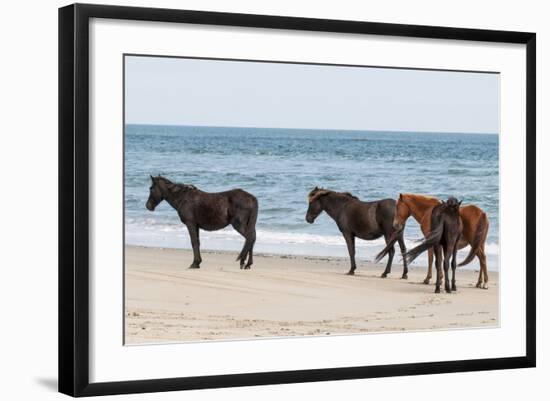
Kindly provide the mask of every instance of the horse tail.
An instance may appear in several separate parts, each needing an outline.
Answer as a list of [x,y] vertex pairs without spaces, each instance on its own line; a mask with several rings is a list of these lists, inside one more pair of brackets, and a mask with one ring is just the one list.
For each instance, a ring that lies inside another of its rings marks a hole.
[[258,213],[258,202],[256,198],[253,198],[253,202],[252,207],[247,220],[246,228],[246,232],[249,233],[254,232],[253,236],[250,240],[247,238],[245,245],[239,255],[236,259],[238,261],[244,259],[248,253],[252,248],[255,242],[256,237],[255,234],[255,227],[257,219]]
[[482,213],[477,225],[475,234],[473,242],[469,253],[467,256],[458,266],[463,266],[469,264],[474,258],[478,252],[485,242],[488,233],[489,225],[488,219],[485,213]]
[[408,251],[405,255],[405,259],[408,264],[412,263],[420,254],[429,249],[440,243],[441,238],[444,230],[444,221],[442,218],[438,225],[435,227],[421,244]]
[[400,231],[394,231],[391,236],[386,246],[382,251],[377,254],[374,261],[377,263],[384,257],[387,255],[390,250],[394,247],[395,243],[399,238],[402,234],[403,230],[398,230]]

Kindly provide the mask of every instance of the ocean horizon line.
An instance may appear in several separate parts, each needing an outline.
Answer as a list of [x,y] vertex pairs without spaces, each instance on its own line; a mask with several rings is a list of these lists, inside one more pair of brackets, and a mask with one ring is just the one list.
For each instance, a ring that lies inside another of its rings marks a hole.
[[182,124],[165,124],[157,123],[129,122],[125,122],[123,126],[141,126],[164,127],[193,127],[221,129],[251,129],[274,130],[285,130],[308,131],[322,131],[345,132],[385,133],[390,134],[433,134],[456,135],[485,135],[498,136],[500,132],[471,132],[449,131],[435,131],[431,130],[427,131],[415,130],[389,130],[367,129],[314,128],[284,127],[242,126],[220,125],[204,125]]

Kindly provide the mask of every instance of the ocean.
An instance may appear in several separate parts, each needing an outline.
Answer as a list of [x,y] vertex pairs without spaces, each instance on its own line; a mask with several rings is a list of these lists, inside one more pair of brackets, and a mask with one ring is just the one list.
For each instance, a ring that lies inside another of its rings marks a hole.
[[[320,256],[347,256],[345,241],[331,218],[324,213],[311,225],[304,220],[308,206],[307,195],[313,187],[320,186],[339,191],[348,191],[365,201],[399,197],[399,193],[423,193],[445,199],[452,195],[468,204],[476,204],[488,214],[490,226],[486,247],[489,270],[498,270],[499,234],[499,136],[486,134],[355,131],[187,126],[125,125],[125,240],[127,245],[135,245],[191,249],[187,231],[172,208],[164,202],[152,213],[144,207],[149,193],[150,175],[162,175],[176,182],[192,184],[205,191],[212,192],[241,188],[255,195],[259,202],[255,252]],[[215,232],[201,231],[201,249],[240,251],[245,239],[229,227]],[[362,260],[371,260],[384,246],[383,238],[372,241],[356,240],[358,264]],[[418,225],[412,218],[408,221],[405,235],[408,249],[423,237]],[[424,265],[426,257],[415,260],[414,266]],[[394,258],[394,269],[400,269],[400,257]],[[467,253],[469,247],[459,253],[460,261]],[[469,267],[478,268],[477,258]]]

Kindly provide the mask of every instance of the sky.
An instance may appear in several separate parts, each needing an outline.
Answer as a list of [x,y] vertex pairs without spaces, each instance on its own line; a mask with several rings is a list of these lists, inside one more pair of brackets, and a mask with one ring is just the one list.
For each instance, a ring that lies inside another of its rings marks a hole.
[[322,129],[480,133],[499,133],[499,74],[416,70],[366,67],[321,66],[315,65],[155,57],[125,56],[125,123],[132,124],[195,125],[218,126]]

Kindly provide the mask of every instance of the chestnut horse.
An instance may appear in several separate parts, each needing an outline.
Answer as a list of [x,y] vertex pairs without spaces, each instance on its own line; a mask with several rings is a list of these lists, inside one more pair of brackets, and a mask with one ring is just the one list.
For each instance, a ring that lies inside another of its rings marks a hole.
[[[488,276],[485,249],[485,243],[489,228],[489,222],[486,213],[475,205],[466,205],[460,207],[459,212],[463,225],[462,233],[458,245],[458,250],[470,245],[471,249],[465,260],[458,265],[463,266],[469,263],[477,256],[480,264],[480,269],[478,281],[475,287],[486,289],[488,288]],[[395,230],[403,230],[407,219],[412,215],[415,220],[419,223],[422,231],[425,236],[429,235],[431,231],[431,216],[433,208],[441,203],[439,199],[430,196],[415,194],[400,194],[397,202],[395,215],[393,225]],[[428,285],[432,276],[433,254],[433,249],[428,250],[428,271],[424,283]]]

